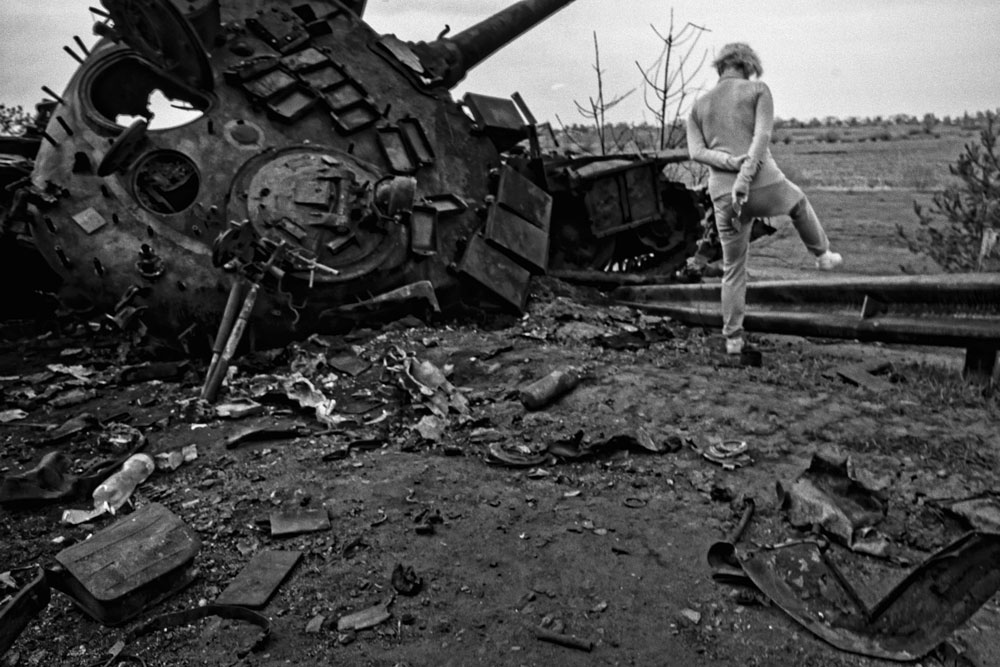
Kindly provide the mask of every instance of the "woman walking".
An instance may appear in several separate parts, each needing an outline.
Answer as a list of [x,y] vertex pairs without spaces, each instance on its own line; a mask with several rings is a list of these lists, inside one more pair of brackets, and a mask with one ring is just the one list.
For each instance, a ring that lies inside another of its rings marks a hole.
[[758,79],[763,71],[757,54],[744,42],[725,45],[713,64],[720,76],[717,85],[695,102],[687,122],[687,141],[691,159],[710,167],[709,193],[713,201],[716,223],[723,251],[723,273],[721,291],[723,329],[727,354],[739,354],[743,347],[743,322],[745,314],[748,250],[753,218],[789,215],[798,234],[821,270],[831,270],[843,263],[842,255],[830,251],[829,241],[810,203],[800,188],[786,178],[773,159],[769,148],[773,123],[773,102],[769,87]]

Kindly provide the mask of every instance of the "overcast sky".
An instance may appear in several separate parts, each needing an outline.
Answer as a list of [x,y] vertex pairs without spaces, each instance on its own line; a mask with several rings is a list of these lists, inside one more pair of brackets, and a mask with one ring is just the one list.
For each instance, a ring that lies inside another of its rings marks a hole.
[[[650,24],[666,32],[672,7],[676,27],[689,22],[706,27],[696,54],[712,54],[726,42],[747,41],[759,52],[776,102],[776,115],[785,118],[870,116],[900,113],[950,115],[1000,108],[1000,0],[758,0],[744,3],[737,0],[578,0],[473,70],[456,91],[456,97],[467,90],[501,97],[519,90],[539,121],[554,120],[557,113],[564,123],[583,122],[572,101],[584,102],[596,93],[592,32],[598,32],[607,96],[637,90],[614,110],[609,120],[652,120],[644,105],[637,60],[647,66],[659,55],[660,43]],[[32,106],[42,95],[39,87],[44,84],[60,92],[76,64],[62,49],[77,34],[90,44],[92,19],[86,8],[99,0],[1,0],[0,5],[0,102]],[[448,24],[455,33],[509,4],[511,0],[369,0],[366,18],[376,30],[410,40],[431,40]],[[716,77],[706,67],[698,84],[710,86]]]

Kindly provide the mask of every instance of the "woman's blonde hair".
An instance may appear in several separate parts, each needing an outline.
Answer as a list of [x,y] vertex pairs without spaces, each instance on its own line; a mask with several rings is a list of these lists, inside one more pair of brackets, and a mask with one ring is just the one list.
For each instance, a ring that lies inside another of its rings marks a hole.
[[760,77],[763,71],[759,57],[747,43],[729,43],[723,47],[712,64],[720,75],[727,68],[740,68],[747,77],[754,76]]

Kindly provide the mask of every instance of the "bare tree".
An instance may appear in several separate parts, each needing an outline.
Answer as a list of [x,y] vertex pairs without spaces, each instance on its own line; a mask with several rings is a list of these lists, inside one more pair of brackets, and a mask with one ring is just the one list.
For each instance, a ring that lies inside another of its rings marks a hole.
[[[597,80],[597,97],[589,97],[586,105],[574,100],[575,105],[579,114],[594,124],[597,135],[598,143],[601,155],[606,155],[609,148],[619,149],[625,142],[624,135],[606,122],[606,113],[633,93],[635,89],[614,96],[609,99],[605,97],[603,77],[605,71],[601,69],[599,45],[596,30],[593,34],[595,53],[595,59],[593,67]],[[579,146],[580,142],[570,135],[564,125],[563,130],[571,140]]]
[[[654,124],[658,129],[657,150],[666,150],[684,147],[686,141],[684,119],[689,110],[693,95],[700,90],[691,83],[700,73],[707,59],[707,50],[702,50],[699,58],[697,53],[699,41],[708,28],[689,22],[677,29],[673,13],[671,9],[668,30],[664,33],[654,25],[650,26],[662,43],[662,47],[658,56],[651,65],[644,67],[636,60],[636,65],[642,76],[645,107],[653,114]],[[696,182],[704,179],[704,173],[691,173]],[[686,167],[705,171],[701,166],[688,163]]]

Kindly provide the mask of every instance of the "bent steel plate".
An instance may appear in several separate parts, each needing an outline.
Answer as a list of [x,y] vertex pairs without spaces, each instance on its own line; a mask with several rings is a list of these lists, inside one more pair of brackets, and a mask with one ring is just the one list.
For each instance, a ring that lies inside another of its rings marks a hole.
[[867,656],[899,661],[917,660],[931,651],[971,616],[1000,589],[1000,534],[975,532],[964,536],[931,556],[914,570],[869,610],[814,543],[798,543],[740,558],[743,569],[756,586],[797,622],[814,634],[838,649]]

